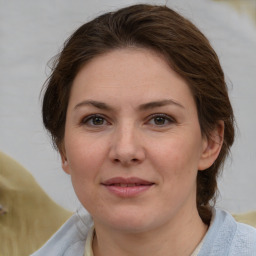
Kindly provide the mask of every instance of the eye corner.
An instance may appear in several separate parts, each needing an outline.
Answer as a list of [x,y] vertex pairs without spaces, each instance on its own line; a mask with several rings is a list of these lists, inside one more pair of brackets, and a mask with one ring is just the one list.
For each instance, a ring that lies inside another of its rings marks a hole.
[[93,128],[98,128],[109,125],[111,124],[105,116],[101,114],[91,114],[86,116],[81,119],[80,124],[81,126],[85,126]]
[[156,113],[149,116],[146,121],[146,124],[148,124],[155,127],[161,128],[169,126],[175,123],[176,123],[176,119],[171,116],[167,114],[163,113]]

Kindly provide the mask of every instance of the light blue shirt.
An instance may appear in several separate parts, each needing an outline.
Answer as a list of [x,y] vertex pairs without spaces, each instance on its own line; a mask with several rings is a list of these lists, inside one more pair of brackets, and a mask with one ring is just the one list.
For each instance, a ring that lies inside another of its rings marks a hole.
[[[256,229],[248,225],[236,222],[230,214],[220,209],[215,209],[213,213],[213,218],[210,226],[203,240],[203,244],[199,252],[198,256],[256,256]],[[85,243],[88,232],[93,224],[91,216],[83,209],[81,207],[57,232],[43,247],[30,256],[84,256]]]

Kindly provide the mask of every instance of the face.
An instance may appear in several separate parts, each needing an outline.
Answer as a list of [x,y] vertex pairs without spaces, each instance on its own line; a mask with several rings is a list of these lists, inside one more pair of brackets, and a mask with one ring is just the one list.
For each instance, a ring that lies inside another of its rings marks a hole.
[[212,162],[207,157],[208,141],[202,136],[199,124],[195,102],[188,86],[184,80],[171,69],[162,57],[151,51],[142,49],[123,49],[113,51],[94,59],[80,70],[73,83],[67,113],[64,138],[63,169],[70,174],[75,191],[81,203],[91,213],[96,225],[131,232],[136,232],[149,230],[176,222],[180,218],[196,210],[196,177],[198,171],[209,167]]

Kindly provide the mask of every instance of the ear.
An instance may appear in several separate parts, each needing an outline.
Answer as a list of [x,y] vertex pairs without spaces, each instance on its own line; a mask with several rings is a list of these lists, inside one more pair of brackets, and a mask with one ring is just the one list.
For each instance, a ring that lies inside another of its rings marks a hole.
[[61,157],[62,164],[62,168],[64,171],[65,172],[68,174],[70,174],[69,164],[67,159],[66,154],[65,148],[62,144],[61,148],[59,148],[59,152]]
[[198,170],[202,171],[208,168],[214,163],[218,156],[222,147],[224,135],[224,121],[219,121],[216,126],[214,130],[211,132],[209,137],[205,137],[203,143],[203,149],[201,157],[199,163]]

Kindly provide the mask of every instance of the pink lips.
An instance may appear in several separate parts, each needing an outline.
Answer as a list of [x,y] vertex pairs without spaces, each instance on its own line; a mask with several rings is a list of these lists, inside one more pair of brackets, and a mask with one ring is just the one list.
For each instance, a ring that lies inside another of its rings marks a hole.
[[128,178],[119,177],[115,177],[105,181],[101,184],[103,185],[112,193],[118,196],[123,197],[132,197],[136,196],[149,189],[154,185],[154,183],[138,178],[134,177]]

